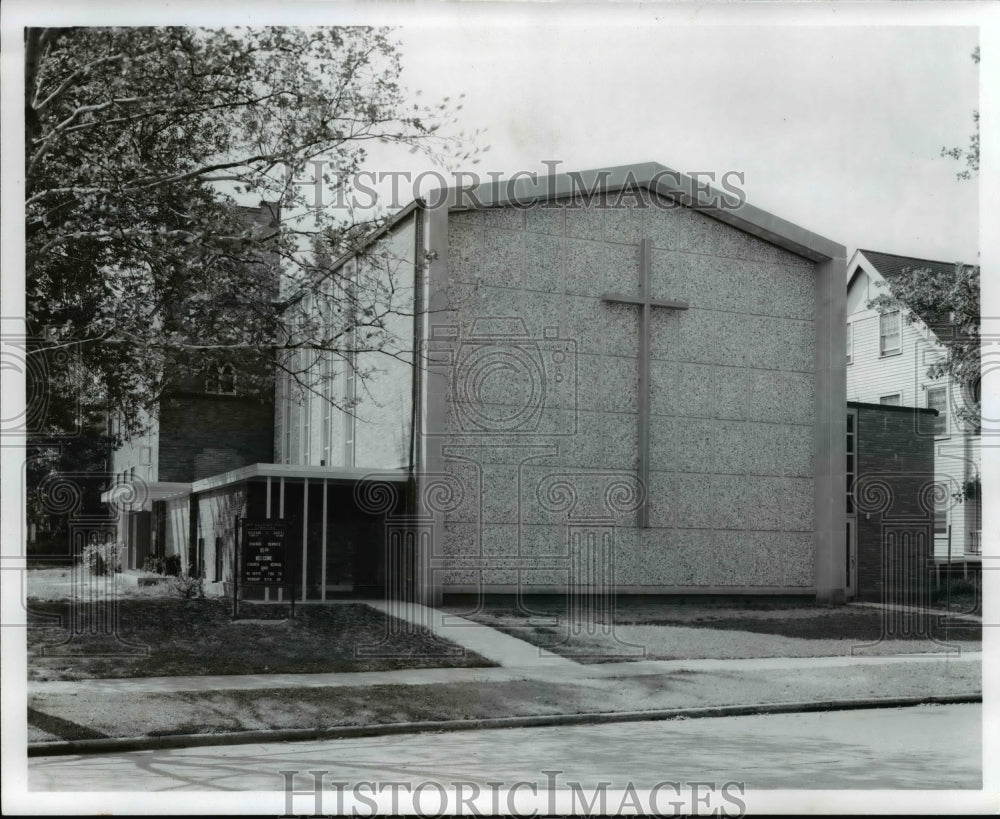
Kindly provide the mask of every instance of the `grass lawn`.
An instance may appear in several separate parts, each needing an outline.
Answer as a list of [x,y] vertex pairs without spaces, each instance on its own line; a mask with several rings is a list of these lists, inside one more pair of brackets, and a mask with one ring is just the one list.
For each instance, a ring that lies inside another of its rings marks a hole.
[[956,618],[944,618],[938,613],[917,616],[855,606],[822,606],[793,600],[697,601],[662,598],[620,596],[612,617],[602,617],[592,625],[568,617],[565,600],[553,596],[531,601],[532,612],[519,611],[512,601],[487,601],[478,611],[470,612],[456,605],[449,610],[544,648],[586,663],[636,659],[741,658],[757,657],[919,653],[944,650],[948,645],[964,650],[981,649],[981,625]]
[[[272,622],[231,621],[231,601],[216,599],[185,600],[165,595],[163,589],[142,588],[118,597],[113,607],[99,600],[83,606],[55,593],[54,570],[47,570],[43,583],[34,584],[29,571],[28,590],[28,680],[69,680],[90,678],[275,673],[307,673],[388,670],[405,668],[490,666],[495,664],[438,636],[359,603],[296,606],[295,617],[275,621],[276,608],[241,604],[241,618],[272,618]],[[43,599],[37,592],[63,599]]]
[[147,695],[121,691],[113,697],[81,689],[80,693],[33,694],[28,705],[29,742],[227,732],[288,728],[315,728],[456,719],[647,710],[722,705],[748,705],[855,698],[980,692],[980,664],[934,661],[882,666],[856,666],[788,671],[699,672],[688,671],[614,679],[586,679],[558,682],[528,680],[490,683],[451,683],[298,689],[230,690]]

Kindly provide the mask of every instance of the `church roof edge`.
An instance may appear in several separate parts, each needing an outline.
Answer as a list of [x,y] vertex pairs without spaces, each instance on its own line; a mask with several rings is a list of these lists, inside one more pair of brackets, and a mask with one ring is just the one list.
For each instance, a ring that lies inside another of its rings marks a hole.
[[846,247],[750,204],[740,197],[734,202],[734,197],[682,173],[655,162],[649,162],[546,176],[525,176],[486,183],[467,189],[449,188],[450,210],[464,210],[505,206],[527,206],[538,202],[597,193],[613,193],[629,187],[637,186],[674,199],[732,226],[814,261],[846,258]]

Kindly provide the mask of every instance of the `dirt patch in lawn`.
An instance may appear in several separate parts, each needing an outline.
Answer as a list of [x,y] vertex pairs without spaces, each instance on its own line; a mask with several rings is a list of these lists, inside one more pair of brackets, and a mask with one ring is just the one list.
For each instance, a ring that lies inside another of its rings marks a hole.
[[114,605],[28,600],[28,680],[54,680],[189,675],[349,672],[436,667],[482,667],[496,664],[433,634],[359,603],[343,603],[326,606],[296,606],[295,617],[275,621],[276,607],[241,605],[243,618],[271,618],[271,622],[232,622],[230,602],[211,599],[121,599]]
[[910,613],[855,606],[820,606],[787,600],[755,601],[681,601],[650,598],[620,598],[613,613],[587,622],[568,616],[565,599],[552,597],[530,601],[532,611],[519,610],[511,601],[487,602],[474,613],[453,605],[449,610],[533,644],[586,663],[646,659],[734,658],[907,654],[953,650],[979,650],[981,646],[981,624],[932,612]]
[[972,662],[946,663],[938,661],[879,666],[872,665],[786,671],[679,672],[615,679],[584,679],[560,682],[532,681],[296,689],[195,692],[150,695],[122,692],[111,698],[82,688],[78,694],[33,694],[29,711],[29,742],[114,737],[154,736],[290,728],[312,728],[460,719],[665,709],[717,705],[745,705],[868,697],[937,695],[980,692],[980,664]]

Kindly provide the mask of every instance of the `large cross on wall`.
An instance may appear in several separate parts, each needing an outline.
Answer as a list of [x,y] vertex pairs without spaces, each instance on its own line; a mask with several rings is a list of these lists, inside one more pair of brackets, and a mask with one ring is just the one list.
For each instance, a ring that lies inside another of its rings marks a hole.
[[638,450],[639,456],[638,475],[643,491],[642,503],[637,511],[637,527],[646,529],[649,524],[648,510],[650,417],[651,393],[650,381],[651,361],[651,347],[650,324],[651,312],[654,307],[681,310],[687,310],[689,305],[686,301],[657,299],[651,298],[651,261],[652,241],[643,238],[640,243],[640,286],[638,295],[604,294],[601,301],[610,303],[638,305],[639,309],[638,414]]

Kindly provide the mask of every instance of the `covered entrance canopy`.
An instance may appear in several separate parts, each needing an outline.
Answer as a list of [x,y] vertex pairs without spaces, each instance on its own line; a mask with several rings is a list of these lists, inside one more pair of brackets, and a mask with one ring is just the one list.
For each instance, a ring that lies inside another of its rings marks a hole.
[[285,602],[292,593],[297,602],[318,602],[344,595],[410,597],[414,576],[414,553],[403,533],[409,501],[411,480],[408,470],[375,471],[360,469],[258,463],[192,483],[189,493],[181,493],[166,500],[165,515],[189,513],[189,535],[185,544],[181,525],[172,527],[173,538],[168,538],[167,553],[188,554],[188,572],[200,573],[206,582],[206,593],[229,594],[236,568],[237,519],[287,522],[287,581],[283,588],[245,587],[242,598]]

